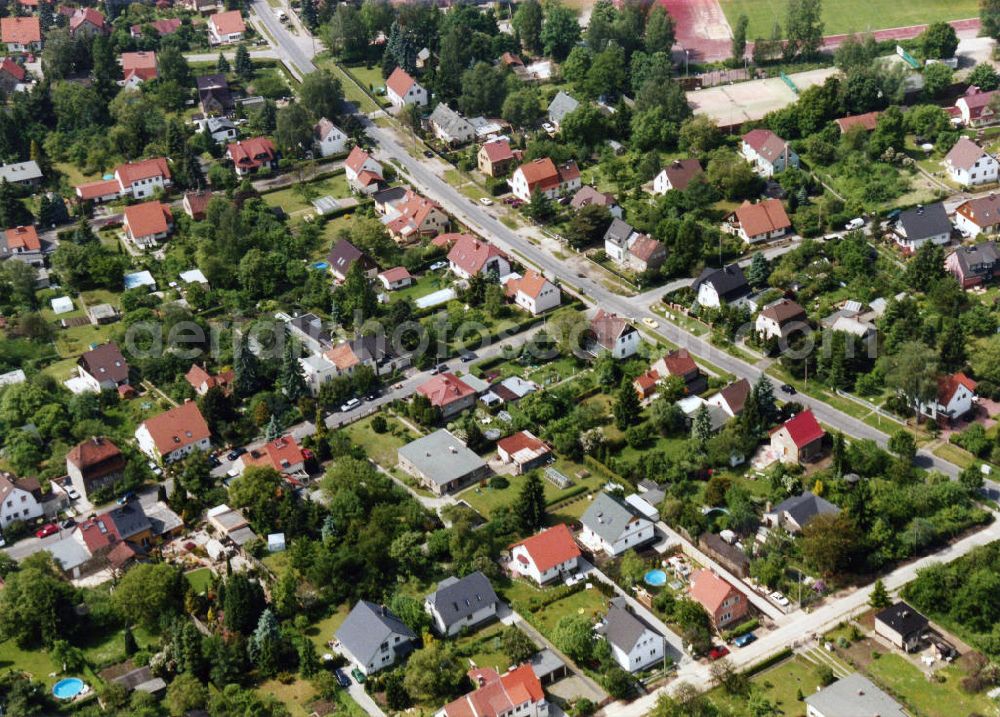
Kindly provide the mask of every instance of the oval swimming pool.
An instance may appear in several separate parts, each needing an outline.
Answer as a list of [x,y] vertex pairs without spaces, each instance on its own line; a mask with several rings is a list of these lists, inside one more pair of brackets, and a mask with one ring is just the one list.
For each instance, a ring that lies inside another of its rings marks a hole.
[[53,686],[52,691],[55,697],[62,700],[69,700],[74,698],[82,692],[85,686],[83,681],[78,678],[68,678],[59,681]]
[[644,576],[644,582],[649,585],[655,587],[661,587],[665,585],[667,581],[667,576],[665,571],[661,569],[654,569],[647,572]]

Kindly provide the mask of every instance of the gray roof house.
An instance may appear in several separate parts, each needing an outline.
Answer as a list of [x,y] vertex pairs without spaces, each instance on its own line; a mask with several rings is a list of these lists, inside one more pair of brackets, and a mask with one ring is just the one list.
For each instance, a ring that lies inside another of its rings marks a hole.
[[11,184],[36,185],[40,183],[43,178],[43,174],[37,162],[31,160],[27,161],[0,165],[0,179],[5,180]]
[[810,717],[860,717],[866,715],[877,715],[881,717],[907,717],[901,705],[860,673],[853,673],[805,698]]
[[943,203],[939,202],[931,205],[920,205],[902,212],[898,218],[895,231],[895,241],[905,250],[911,252],[915,251],[928,242],[941,245],[946,244],[950,241],[952,226]]
[[900,601],[882,610],[875,615],[875,632],[898,648],[910,652],[917,648],[929,626],[928,619],[905,602]]
[[579,107],[579,102],[564,91],[559,91],[550,103],[548,109],[548,120],[558,128],[565,116],[575,110]]
[[791,497],[783,501],[770,510],[765,511],[764,516],[765,522],[772,526],[780,525],[791,533],[800,532],[810,520],[821,514],[839,514],[840,510],[837,506],[807,490],[800,495]]
[[439,495],[453,492],[476,480],[484,478],[490,473],[489,466],[474,452],[467,448],[465,444],[444,428],[415,440],[398,449],[398,461],[401,468],[415,477],[425,486]]
[[476,136],[476,131],[474,126],[457,112],[441,101],[435,108],[431,114],[428,121],[433,132],[441,141],[451,145],[461,145],[472,141]]
[[652,540],[655,536],[653,522],[641,514],[633,507],[621,500],[604,492],[599,492],[580,520],[583,526],[579,541],[592,551],[602,551],[613,557]]
[[697,301],[701,306],[717,308],[723,303],[731,304],[739,302],[750,295],[751,289],[740,266],[734,263],[719,269],[709,268],[704,269],[691,287],[697,296]]
[[368,675],[393,665],[412,650],[417,636],[411,629],[385,607],[366,601],[360,601],[355,605],[335,635],[343,654],[355,664],[364,674]]
[[431,616],[434,628],[439,634],[449,636],[456,635],[464,629],[469,628],[496,617],[499,600],[489,581],[482,572],[477,571],[462,578],[449,577],[438,583],[437,589],[425,598],[425,610]]
[[610,645],[613,657],[624,670],[634,672],[653,664],[663,662],[666,639],[641,617],[633,612],[624,598],[614,598],[609,601],[609,609],[600,630]]

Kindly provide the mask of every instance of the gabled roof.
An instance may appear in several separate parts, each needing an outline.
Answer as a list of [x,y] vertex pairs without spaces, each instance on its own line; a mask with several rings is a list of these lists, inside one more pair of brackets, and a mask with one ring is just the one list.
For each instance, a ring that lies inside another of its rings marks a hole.
[[767,233],[790,228],[791,224],[783,205],[779,199],[769,198],[754,204],[746,201],[732,213],[737,222],[747,236],[752,237]]
[[647,234],[639,234],[629,248],[629,252],[638,259],[647,262],[651,259],[664,248],[662,243]]
[[526,463],[549,454],[551,450],[547,444],[529,431],[525,430],[513,434],[497,442],[498,451],[502,450],[508,454],[515,463]]
[[[511,547],[523,546],[539,572],[543,573],[551,568],[581,556],[581,551],[574,541],[573,536],[568,527],[563,522],[521,541]],[[498,443],[498,447],[509,449],[511,436]],[[505,440],[509,444],[503,446]]]
[[579,102],[566,92],[560,90],[551,101],[548,107],[548,114],[549,118],[558,123],[568,114],[576,110],[579,106]]
[[357,659],[367,665],[370,660],[380,652],[381,645],[394,635],[401,635],[409,641],[416,639],[416,634],[394,614],[385,607],[368,601],[361,601],[356,604],[335,634],[338,641]]
[[961,136],[945,157],[946,164],[956,169],[965,170],[970,170],[983,156],[988,154],[982,147],[968,137]]
[[394,267],[380,273],[378,277],[391,284],[397,282],[410,278],[412,280],[412,276],[406,267],[401,266],[397,267]]
[[26,75],[25,69],[11,58],[6,56],[0,63],[0,72],[3,72],[11,76],[16,80],[20,82],[24,80]]
[[196,77],[196,86],[198,90],[211,90],[224,88],[228,89],[228,82],[224,73],[214,73],[207,75]]
[[482,145],[482,149],[492,163],[511,160],[514,160],[514,154],[507,140],[493,140]]
[[246,168],[258,168],[266,162],[271,162],[277,157],[277,151],[272,141],[265,137],[255,137],[229,144],[227,148],[227,154],[237,167]]
[[727,385],[719,391],[719,395],[726,403],[730,408],[734,414],[738,414],[742,411],[751,389],[749,381],[744,378]]
[[920,205],[903,211],[898,218],[898,225],[903,231],[907,240],[913,242],[944,234],[950,234],[952,227],[943,203],[939,202],[929,205]]
[[251,451],[243,456],[244,465],[253,465],[270,467],[280,473],[286,473],[293,467],[301,465],[306,459],[300,446],[294,436],[286,435],[267,442],[259,448]]
[[900,601],[882,610],[875,615],[875,620],[883,623],[904,637],[925,630],[929,624],[928,619],[905,602]]
[[135,182],[153,178],[161,177],[165,180],[172,179],[167,160],[162,157],[158,157],[136,162],[132,162],[120,165],[116,168],[115,173],[126,190]]
[[465,619],[487,606],[499,602],[498,598],[487,577],[479,570],[460,579],[450,577],[440,582],[434,592],[427,596],[426,601],[433,606],[445,626],[448,627]]
[[79,27],[85,23],[91,24],[99,29],[104,29],[106,21],[104,15],[94,8],[84,7],[75,10],[70,18],[69,25],[71,31],[76,31]]
[[365,163],[369,160],[375,161],[370,154],[359,146],[355,146],[350,153],[345,161],[345,166],[357,174],[361,172]]
[[186,381],[194,388],[197,389],[204,384],[209,388],[218,387],[225,388],[231,385],[235,378],[235,374],[233,370],[224,371],[214,375],[211,374],[201,366],[197,364],[193,364],[185,376]]
[[861,126],[867,131],[874,131],[877,125],[877,120],[881,113],[876,111],[863,114],[843,117],[835,120],[839,128],[841,133],[845,133],[854,127]]
[[323,117],[315,124],[313,129],[316,139],[322,141],[331,133],[334,132],[344,135],[343,131],[339,129],[336,125],[327,118]]
[[6,245],[8,249],[17,249],[25,251],[41,251],[41,244],[35,226],[19,226],[5,230]]
[[724,602],[736,589],[728,582],[708,569],[701,569],[693,573],[690,577],[689,596],[703,606],[710,615],[714,615]]
[[672,188],[682,191],[686,189],[692,180],[703,173],[701,165],[697,159],[688,158],[686,159],[676,159],[670,164],[663,168],[662,172],[666,174]]
[[169,206],[158,201],[151,201],[125,207],[124,212],[124,218],[132,236],[138,238],[152,236],[168,232],[172,221],[172,216]]
[[636,513],[632,507],[612,496],[602,491],[594,499],[581,519],[582,524],[608,543],[612,543],[616,541],[633,521],[644,518]]
[[604,242],[610,242],[615,245],[621,247],[627,247],[629,239],[635,232],[632,226],[621,218],[613,218],[603,237]]
[[505,285],[505,292],[508,296],[513,297],[520,293],[532,298],[536,298],[549,283],[545,277],[536,271],[530,269],[525,271],[524,276],[520,278],[513,278],[507,281]]
[[123,75],[126,80],[133,76],[135,76],[145,81],[156,78],[158,74],[157,69],[157,58],[155,52],[138,51],[136,52],[126,52],[121,54],[121,62]]
[[121,186],[117,180],[113,179],[84,183],[75,187],[78,196],[82,199],[86,200],[109,196],[118,194],[121,190]]
[[756,129],[749,132],[742,137],[743,142],[750,146],[760,157],[772,163],[784,154],[789,151],[788,143],[773,132],[766,129]]
[[457,238],[447,257],[449,261],[470,275],[478,274],[492,257],[497,257],[507,258],[504,252],[492,244],[469,234],[461,234]]
[[695,373],[699,371],[698,367],[689,352],[682,348],[669,351],[662,359],[669,376],[678,376],[683,377],[691,373]]
[[184,199],[193,215],[203,215],[207,209],[209,203],[214,195],[211,191],[205,190],[201,191],[189,191],[184,193]]
[[996,242],[991,240],[970,246],[961,246],[957,248],[954,254],[955,259],[964,274],[968,274],[973,271],[973,266],[984,266],[992,268],[1000,261],[1000,254]]
[[105,437],[93,437],[74,446],[67,454],[66,460],[82,472],[86,472],[92,468],[109,466],[108,470],[103,472],[109,472],[114,469],[124,469],[125,462],[122,454],[118,447],[109,439]]
[[328,254],[326,259],[332,272],[346,277],[348,272],[356,261],[362,260],[364,267],[374,266],[374,261],[369,258],[365,254],[346,239],[340,239],[334,245]]
[[943,376],[938,379],[938,388],[937,397],[938,403],[944,406],[948,406],[960,386],[966,388],[969,392],[974,394],[978,384],[963,372],[958,372],[950,375]]
[[35,16],[9,17],[0,18],[0,40],[4,43],[24,45],[41,42],[41,30],[39,17]]
[[580,188],[574,195],[569,205],[575,209],[580,209],[589,205],[595,205],[608,207],[612,207],[616,205],[617,201],[613,193],[607,192],[600,192],[594,186],[587,185]]
[[417,392],[426,397],[434,407],[443,408],[455,402],[476,394],[475,390],[452,373],[446,372],[431,377],[417,388]]
[[209,18],[209,22],[215,27],[215,30],[218,35],[227,35],[246,32],[246,27],[240,10],[232,10],[214,14]]
[[167,455],[179,449],[211,437],[211,433],[196,403],[192,401],[186,401],[179,405],[144,421],[141,425],[145,426],[161,456]]
[[626,600],[622,598],[614,598],[609,601],[609,607],[605,619],[603,633],[608,642],[617,647],[627,654],[631,653],[639,641],[647,631],[657,632],[648,623],[630,609]]
[[777,322],[779,326],[783,326],[787,323],[796,320],[802,320],[806,318],[805,310],[798,304],[792,300],[783,298],[768,305],[761,310],[760,315]]
[[132,500],[120,506],[115,507],[104,514],[104,518],[113,522],[118,534],[124,541],[132,537],[147,530],[151,530],[152,526],[139,500]]
[[521,172],[530,192],[537,188],[542,191],[558,185],[560,181],[560,174],[554,162],[546,156],[521,165],[516,171]]
[[978,86],[970,86],[967,90],[965,95],[956,100],[956,105],[960,102],[964,102],[969,109],[970,119],[975,119],[979,118],[985,108],[989,106],[997,91],[982,91]]
[[970,199],[963,202],[955,208],[955,212],[967,218],[982,230],[991,228],[1000,224],[1000,195],[991,193],[991,194]]
[[784,423],[782,427],[787,430],[791,439],[797,448],[802,448],[821,438],[826,434],[810,409],[806,409]]
[[501,676],[492,668],[477,668],[469,671],[469,676],[477,686],[473,691],[445,705],[441,711],[444,717],[497,717],[516,714],[521,706],[527,703],[536,704],[544,702],[544,692],[531,664],[524,664]]
[[117,384],[128,381],[129,369],[127,362],[115,342],[108,342],[85,352],[79,357],[77,364],[99,381],[109,380]]
[[600,308],[590,323],[590,329],[599,345],[609,350],[613,348],[617,339],[626,333],[635,330],[626,319]]
[[404,70],[400,67],[396,67],[389,77],[386,82],[386,87],[400,97],[405,97],[411,88],[416,84],[416,80]]
[[473,125],[461,115],[443,102],[439,102],[429,117],[429,121],[450,137],[454,137],[464,135],[472,136],[476,133]]
[[747,296],[750,292],[750,288],[741,267],[734,263],[720,269],[705,268],[693,285],[693,289],[696,293],[702,284],[707,284],[713,288],[722,300],[731,301]]
[[860,717],[864,716],[893,717],[908,717],[901,705],[867,678],[859,673],[855,672],[814,693],[807,695],[804,700],[811,709],[824,717]]
[[840,510],[837,506],[821,497],[814,494],[809,490],[799,495],[788,498],[774,507],[771,512],[780,515],[787,512],[797,525],[804,527],[810,520],[819,515],[828,514],[839,514]]

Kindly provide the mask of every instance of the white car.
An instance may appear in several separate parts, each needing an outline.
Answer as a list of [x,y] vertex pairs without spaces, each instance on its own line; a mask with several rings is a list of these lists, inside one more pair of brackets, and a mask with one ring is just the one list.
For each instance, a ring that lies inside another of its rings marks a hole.
[[851,220],[845,225],[845,230],[850,231],[861,229],[864,225],[864,218],[858,217]]
[[429,270],[433,271],[437,271],[445,268],[448,266],[448,262],[440,261],[434,263],[430,265]]
[[356,398],[352,398],[347,402],[340,407],[342,412],[347,412],[354,409],[360,405],[360,400]]
[[789,600],[779,591],[774,591],[776,592],[772,592],[770,596],[773,601],[782,607],[788,607],[790,604]]
[[71,487],[67,491],[68,496],[71,501],[75,501],[79,499],[80,495],[75,489]]
[[493,202],[490,198],[486,197],[483,197],[479,199],[480,204],[484,205],[485,206],[490,206],[494,203]]
[[654,329],[658,328],[659,325],[657,321],[649,317],[644,317],[642,320],[643,323],[650,328]]
[[550,134],[555,133],[555,128],[551,123],[546,122],[542,124],[542,129],[546,132]]

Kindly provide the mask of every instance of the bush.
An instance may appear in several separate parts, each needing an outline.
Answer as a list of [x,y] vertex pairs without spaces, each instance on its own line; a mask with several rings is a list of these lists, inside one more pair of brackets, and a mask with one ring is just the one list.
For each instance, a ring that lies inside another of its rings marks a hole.
[[728,641],[757,629],[760,624],[758,619],[750,619],[723,633],[723,639]]
[[371,427],[374,432],[378,434],[382,434],[386,432],[388,428],[387,422],[384,416],[380,414],[374,416],[371,422]]
[[489,486],[494,489],[501,490],[507,488],[509,485],[509,480],[505,476],[499,475],[494,475],[489,481]]

